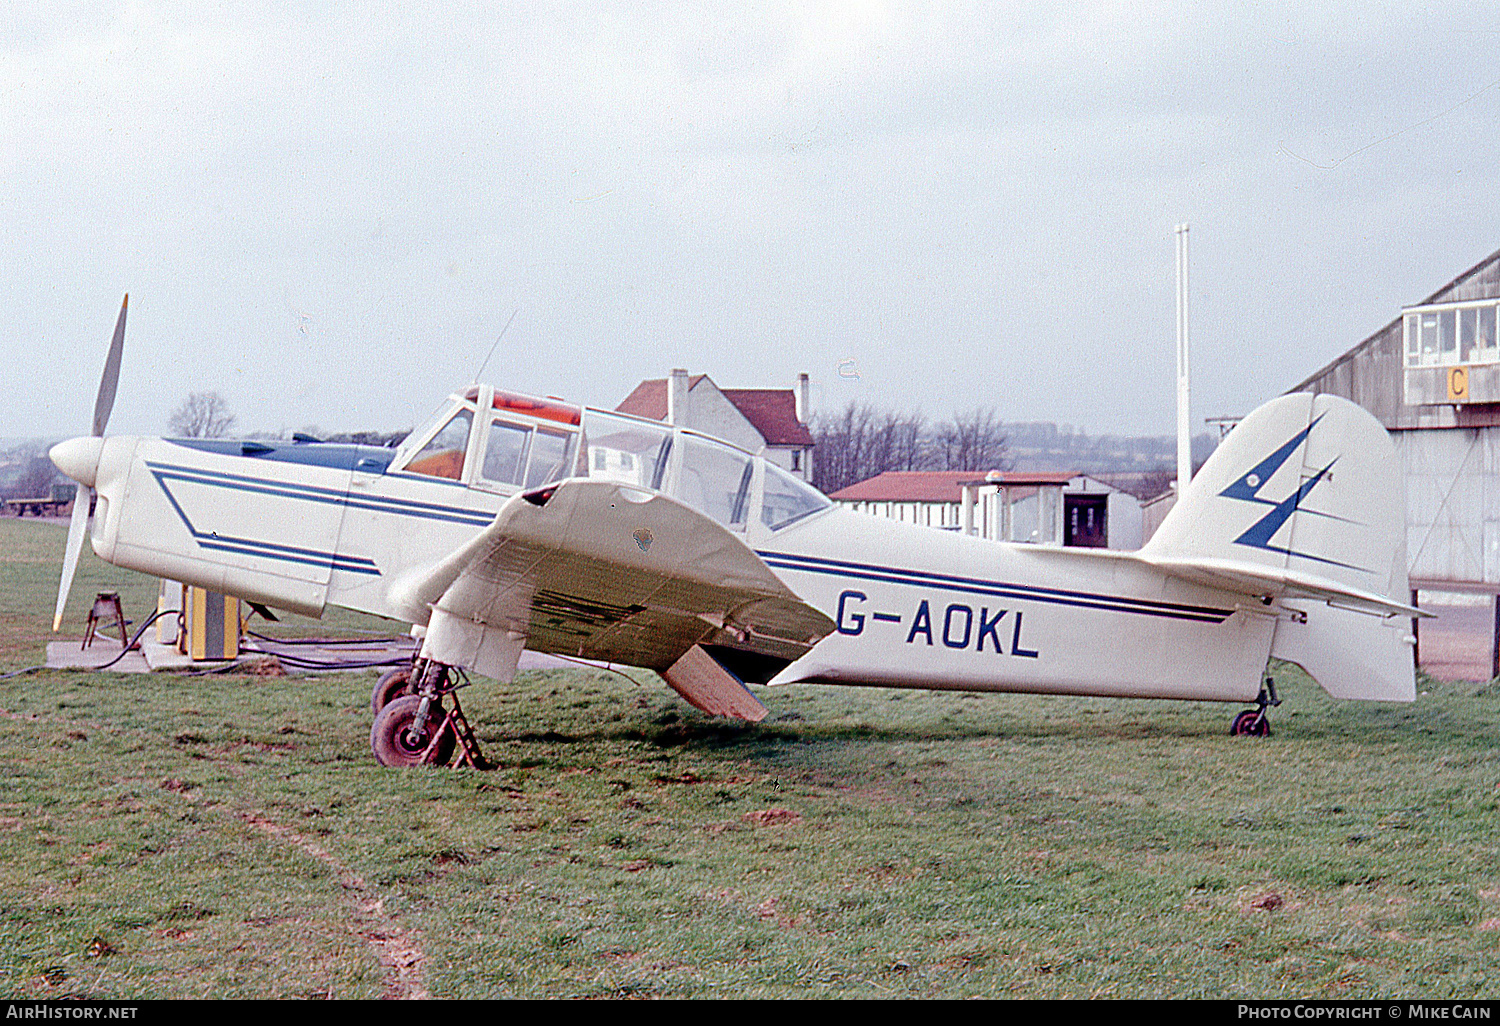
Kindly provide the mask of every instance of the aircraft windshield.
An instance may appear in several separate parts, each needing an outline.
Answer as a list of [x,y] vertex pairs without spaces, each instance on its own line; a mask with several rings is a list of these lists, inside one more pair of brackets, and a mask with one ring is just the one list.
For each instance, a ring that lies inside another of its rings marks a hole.
[[458,480],[462,478],[463,463],[473,416],[472,410],[461,409],[423,448],[407,465],[406,470],[410,473]]

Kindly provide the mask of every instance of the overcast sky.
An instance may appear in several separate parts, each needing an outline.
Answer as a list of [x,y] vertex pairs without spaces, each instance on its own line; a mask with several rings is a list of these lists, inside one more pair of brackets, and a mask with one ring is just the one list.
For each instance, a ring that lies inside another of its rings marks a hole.
[[857,400],[939,416],[988,405],[1006,420],[1058,420],[1092,431],[1170,434],[1174,429],[1174,224],[1191,222],[1194,417],[1244,413],[1307,375],[1500,246],[1500,8],[1470,3],[903,3],[856,0],[804,3],[333,4],[253,3],[7,3],[0,24],[0,232],[4,253],[0,437],[84,433],[121,294],[131,293],[125,362],[111,433],[163,433],[170,410],[192,389],[222,391],[245,430],[396,430],[421,420],[449,392],[468,384],[514,311],[485,378],[510,389],[613,407],[640,380],[682,365],[727,387],[788,386],[805,370],[823,411]]

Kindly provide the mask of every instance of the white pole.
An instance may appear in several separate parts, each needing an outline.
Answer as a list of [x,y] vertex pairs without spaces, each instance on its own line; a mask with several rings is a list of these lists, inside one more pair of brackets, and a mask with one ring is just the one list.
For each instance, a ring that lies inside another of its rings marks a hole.
[[1192,476],[1190,421],[1189,416],[1190,394],[1188,278],[1188,242],[1189,224],[1176,225],[1177,283],[1176,311],[1177,323],[1177,475],[1179,499],[1183,496]]

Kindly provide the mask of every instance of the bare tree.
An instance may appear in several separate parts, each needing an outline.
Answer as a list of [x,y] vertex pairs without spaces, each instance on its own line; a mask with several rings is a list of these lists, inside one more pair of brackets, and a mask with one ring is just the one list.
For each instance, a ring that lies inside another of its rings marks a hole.
[[931,445],[924,416],[920,412],[904,414],[876,410],[868,405],[852,402],[833,418],[820,418],[812,425],[815,442],[813,484],[825,492],[833,492],[886,471],[927,469],[931,461]]
[[819,418],[814,424],[814,485],[828,494],[887,471],[948,470],[981,472],[1009,468],[1008,447],[1003,427],[992,408],[972,411],[931,428],[921,413],[901,414],[876,410],[868,405],[852,402],[831,419]]
[[868,405],[850,402],[841,413],[831,418],[817,417],[812,428],[815,442],[813,484],[827,494],[863,479],[862,472],[867,463],[866,452],[869,444],[868,431],[873,412]]
[[939,469],[977,472],[1008,469],[1008,448],[1006,436],[993,408],[974,410],[957,416],[937,429],[933,438],[934,460]]
[[31,498],[47,496],[53,483],[58,477],[56,468],[46,455],[36,455],[27,459],[24,467],[5,491],[7,496],[13,498]]
[[169,420],[169,428],[175,434],[182,437],[217,438],[225,437],[237,419],[229,410],[226,400],[217,391],[192,392],[172,413]]
[[875,426],[872,464],[881,467],[876,473],[886,470],[908,471],[924,469],[931,462],[930,446],[926,438],[926,419],[920,412],[902,415],[887,412],[880,416]]
[[1163,467],[1159,467],[1142,474],[1137,485],[1136,494],[1139,499],[1152,499],[1169,491],[1176,479],[1176,475],[1173,470]]

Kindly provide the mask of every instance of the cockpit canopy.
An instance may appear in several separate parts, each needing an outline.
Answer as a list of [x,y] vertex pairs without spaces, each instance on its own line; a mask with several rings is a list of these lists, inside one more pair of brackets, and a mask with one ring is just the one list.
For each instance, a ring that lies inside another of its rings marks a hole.
[[438,415],[409,436],[394,459],[391,471],[448,480],[506,496],[572,477],[593,477],[666,493],[733,530],[744,532],[751,522],[776,531],[832,505],[825,496],[777,466],[718,439],[646,419],[478,386],[451,398]]

